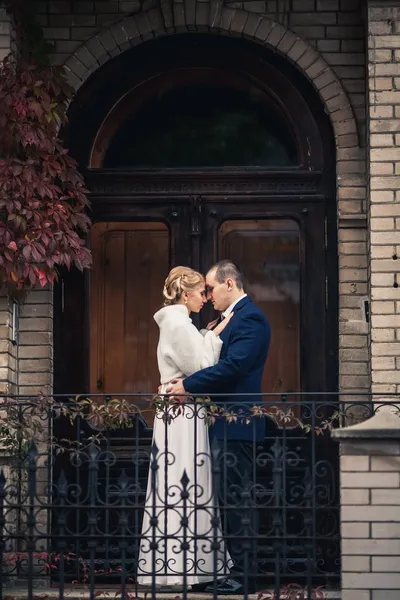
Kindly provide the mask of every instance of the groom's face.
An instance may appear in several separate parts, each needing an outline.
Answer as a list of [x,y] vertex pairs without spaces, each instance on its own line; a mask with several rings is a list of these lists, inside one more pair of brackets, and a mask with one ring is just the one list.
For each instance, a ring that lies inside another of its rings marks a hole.
[[215,275],[215,271],[210,271],[206,276],[206,286],[207,300],[210,300],[213,305],[214,309],[218,311],[223,311],[227,309],[231,304],[231,300],[228,291],[226,282],[221,283],[217,281]]

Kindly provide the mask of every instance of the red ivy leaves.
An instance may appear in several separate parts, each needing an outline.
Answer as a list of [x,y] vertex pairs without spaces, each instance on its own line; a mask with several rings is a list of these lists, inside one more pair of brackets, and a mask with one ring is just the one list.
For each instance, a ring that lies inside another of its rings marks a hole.
[[61,125],[66,121],[65,111],[71,91],[60,67],[41,67],[16,63],[8,57],[0,67],[0,282],[13,281],[19,288],[50,284],[57,278],[57,268],[75,266],[82,270],[91,266],[91,256],[82,236],[89,230],[90,222],[87,213],[88,202],[84,182],[77,169],[77,165],[64,148],[58,136]]
[[275,591],[262,591],[258,593],[257,600],[279,600],[290,600],[325,600],[325,595],[321,586],[311,590],[311,595],[310,597],[308,587],[293,583],[291,583],[279,589],[279,592]]

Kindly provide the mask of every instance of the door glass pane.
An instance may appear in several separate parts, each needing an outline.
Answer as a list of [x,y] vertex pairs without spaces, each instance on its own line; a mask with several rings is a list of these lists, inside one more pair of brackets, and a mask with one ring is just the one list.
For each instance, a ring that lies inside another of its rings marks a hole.
[[159,382],[156,353],[158,341],[158,329],[152,315],[162,306],[162,291],[165,278],[169,268],[169,230],[163,223],[98,223],[93,226],[91,231],[94,262],[91,277],[91,392],[114,393],[156,392]]
[[104,161],[103,167],[181,167],[264,166],[289,166],[298,164],[297,148],[288,125],[271,105],[266,104],[264,97],[259,98],[244,91],[221,85],[197,84],[160,92],[157,96],[151,99],[128,119],[112,139]]
[[301,390],[300,371],[300,234],[298,224],[292,219],[258,219],[256,220],[230,220],[223,223],[219,232],[219,259],[231,259],[242,268],[246,281],[246,291],[264,312],[270,321],[272,334],[271,344],[267,364],[263,378],[263,392],[282,392],[297,391]]

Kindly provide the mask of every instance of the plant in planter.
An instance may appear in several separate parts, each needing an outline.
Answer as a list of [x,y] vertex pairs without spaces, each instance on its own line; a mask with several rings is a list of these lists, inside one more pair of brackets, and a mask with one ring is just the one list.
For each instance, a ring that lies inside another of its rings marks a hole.
[[[0,285],[11,281],[18,290],[38,284],[43,286],[56,280],[58,268],[75,266],[82,270],[91,266],[91,256],[83,238],[90,224],[87,212],[88,202],[84,182],[74,161],[63,147],[59,134],[61,127],[67,122],[66,110],[72,91],[67,82],[63,68],[49,65],[42,50],[36,58],[29,43],[26,51],[9,55],[0,66]],[[11,2],[9,8],[14,13],[20,40],[24,37],[24,21],[20,3]]]

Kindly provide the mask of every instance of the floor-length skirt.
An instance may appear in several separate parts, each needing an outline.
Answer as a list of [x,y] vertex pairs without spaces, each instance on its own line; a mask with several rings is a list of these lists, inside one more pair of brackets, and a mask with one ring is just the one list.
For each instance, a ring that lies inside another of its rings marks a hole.
[[[138,565],[138,584],[149,585],[154,581],[156,586],[174,586],[183,584],[192,585],[222,578],[229,574],[231,563],[218,521],[219,517],[217,494],[213,493],[212,469],[209,436],[205,408],[199,404],[186,404],[177,411],[171,407],[156,414],[153,433],[153,451],[151,456]],[[215,549],[215,542],[219,543],[219,549]]]

